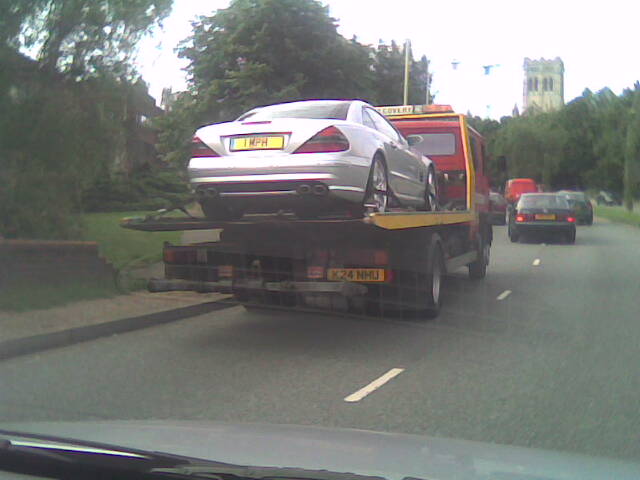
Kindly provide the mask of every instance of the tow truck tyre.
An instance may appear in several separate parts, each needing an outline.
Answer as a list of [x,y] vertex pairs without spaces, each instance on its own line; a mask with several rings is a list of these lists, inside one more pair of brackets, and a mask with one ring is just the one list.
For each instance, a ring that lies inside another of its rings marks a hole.
[[489,263],[490,253],[490,248],[491,244],[487,237],[488,235],[485,227],[485,232],[478,235],[477,245],[478,243],[478,257],[476,261],[468,265],[469,278],[472,280],[478,280],[484,278],[486,274],[487,267]]
[[434,318],[439,314],[442,304],[441,289],[445,272],[445,267],[444,258],[440,242],[434,239],[431,243],[429,251],[427,266],[425,290],[425,306],[423,313],[426,318]]
[[363,205],[365,212],[372,209],[376,212],[383,212],[387,210],[389,196],[388,177],[387,169],[382,155],[378,152],[373,159],[365,193]]

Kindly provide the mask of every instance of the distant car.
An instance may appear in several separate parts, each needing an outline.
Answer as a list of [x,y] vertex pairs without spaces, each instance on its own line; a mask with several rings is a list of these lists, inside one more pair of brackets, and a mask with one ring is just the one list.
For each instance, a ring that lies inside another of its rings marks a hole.
[[552,234],[561,235],[567,243],[575,243],[576,233],[576,217],[564,195],[555,193],[538,193],[534,194],[522,194],[508,223],[508,236],[512,242],[516,242],[525,235],[532,234]]
[[515,205],[519,200],[521,195],[525,193],[534,193],[539,192],[539,188],[535,180],[528,178],[515,178],[507,181],[505,188],[505,192],[504,196],[509,205]]
[[245,213],[272,213],[284,210],[293,211],[301,217],[311,217],[337,209],[351,212],[367,210],[382,212],[393,206],[427,211],[436,209],[437,199],[436,167],[431,160],[409,146],[423,141],[421,137],[405,137],[383,116],[367,103],[355,100],[313,100],[272,105],[253,109],[234,121],[206,126],[199,129],[193,139],[193,148],[188,170],[191,184],[206,217],[218,220],[238,219]]
[[507,201],[500,193],[496,192],[490,192],[489,197],[490,206],[490,210],[489,214],[491,223],[494,225],[506,225],[507,209]]
[[584,192],[563,190],[557,193],[563,194],[567,199],[570,206],[575,212],[578,224],[593,225],[593,208],[591,202],[588,197]]
[[622,203],[621,199],[615,193],[604,191],[600,191],[596,197],[596,201],[598,205],[612,206],[621,205]]

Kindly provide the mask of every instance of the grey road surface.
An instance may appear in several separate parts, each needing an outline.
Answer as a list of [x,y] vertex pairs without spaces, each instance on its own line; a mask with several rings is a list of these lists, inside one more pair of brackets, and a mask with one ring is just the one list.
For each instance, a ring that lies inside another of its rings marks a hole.
[[0,362],[0,424],[5,421],[105,419],[179,419],[286,424],[312,424],[432,435],[536,447],[639,460],[640,452],[640,231],[630,227],[600,223],[579,229],[576,245],[507,242],[505,228],[497,227],[490,271],[485,281],[470,283],[462,270],[448,281],[445,308],[438,320],[424,322],[388,319],[368,320],[292,312],[248,313],[240,306],[171,324]]

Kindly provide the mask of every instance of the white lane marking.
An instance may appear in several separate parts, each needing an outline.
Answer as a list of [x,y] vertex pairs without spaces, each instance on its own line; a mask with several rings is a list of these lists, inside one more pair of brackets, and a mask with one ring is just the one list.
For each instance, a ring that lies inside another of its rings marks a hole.
[[542,261],[538,258],[534,260],[532,264],[534,266],[539,266],[541,262]]
[[359,390],[348,396],[344,398],[344,402],[357,402],[379,388],[392,379],[404,371],[404,368],[393,368],[387,372],[383,375]]
[[506,290],[500,294],[497,298],[498,302],[499,301],[503,300],[508,297],[512,292],[511,290]]

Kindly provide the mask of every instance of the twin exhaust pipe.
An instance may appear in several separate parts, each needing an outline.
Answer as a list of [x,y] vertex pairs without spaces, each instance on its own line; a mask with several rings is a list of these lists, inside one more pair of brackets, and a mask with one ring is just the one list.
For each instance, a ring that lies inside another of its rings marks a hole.
[[[305,184],[297,186],[296,191],[299,195],[304,196],[313,195],[318,196],[326,196],[329,191],[327,186],[323,184],[315,184],[313,185]],[[200,186],[195,191],[197,198],[201,200],[217,198],[220,193],[215,187]]]
[[311,185],[303,184],[298,186],[296,190],[298,194],[303,195],[308,195],[312,194],[318,196],[324,196],[328,193],[328,189],[325,185],[321,184]]

